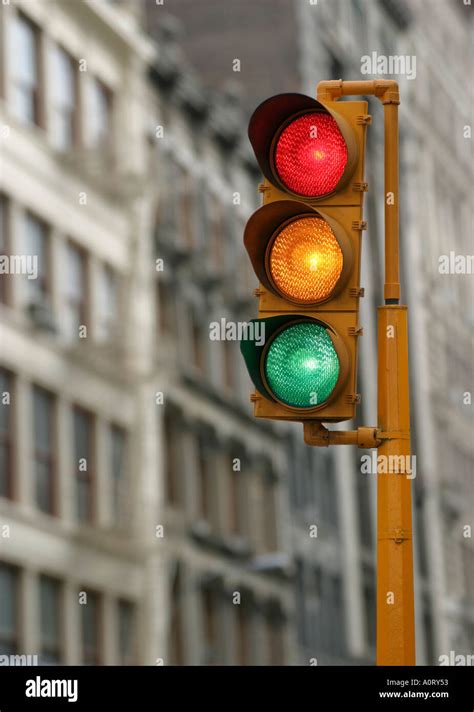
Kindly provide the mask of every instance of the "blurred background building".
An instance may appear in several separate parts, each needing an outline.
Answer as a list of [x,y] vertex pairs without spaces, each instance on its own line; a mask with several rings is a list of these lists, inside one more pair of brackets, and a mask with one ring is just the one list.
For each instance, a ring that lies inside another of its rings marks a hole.
[[[419,664],[436,663],[440,654],[473,652],[474,644],[474,547],[465,527],[473,525],[472,443],[473,323],[472,274],[439,274],[439,255],[472,253],[472,144],[464,129],[472,123],[472,88],[466,79],[472,58],[471,7],[457,0],[396,2],[389,0],[262,0],[258,3],[115,0],[14,0],[0,7],[0,230],[2,255],[38,255],[38,280],[17,274],[0,275],[1,411],[0,436],[0,653],[38,653],[43,661],[83,664],[362,664],[375,662],[375,477],[361,474],[361,453],[345,447],[324,451],[303,445],[302,427],[255,421],[249,400],[250,386],[236,341],[209,339],[210,322],[243,322],[256,314],[255,279],[241,241],[245,221],[257,206],[259,173],[245,135],[248,117],[259,101],[278,91],[314,92],[320,78],[360,78],[363,54],[416,55],[416,79],[401,78],[401,234],[405,297],[410,305],[413,445],[418,467],[414,482],[417,643]],[[360,424],[376,424],[375,308],[382,300],[380,277],[383,260],[383,127],[380,107],[370,101],[367,167],[369,187],[362,282],[367,290],[360,318],[366,332],[360,343]]]

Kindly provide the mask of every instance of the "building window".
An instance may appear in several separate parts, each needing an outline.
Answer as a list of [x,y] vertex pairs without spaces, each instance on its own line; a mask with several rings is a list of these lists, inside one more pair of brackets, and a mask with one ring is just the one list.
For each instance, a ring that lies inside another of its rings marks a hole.
[[171,611],[169,635],[170,659],[170,664],[175,665],[183,665],[185,660],[184,649],[184,634],[183,605],[184,583],[183,579],[182,566],[177,560],[174,565],[174,572],[171,590]]
[[205,179],[200,179],[196,185],[196,198],[197,198],[195,215],[196,229],[195,235],[202,245],[207,246],[207,240],[211,232],[211,223],[209,197]]
[[177,507],[182,504],[181,469],[181,463],[182,441],[176,416],[167,409],[164,416],[164,437],[166,453],[165,467],[166,469],[165,475],[166,499],[169,505]]
[[[0,193],[0,255],[10,255],[9,225],[9,205],[5,196]],[[10,300],[9,288],[10,282],[8,274],[0,274],[0,303],[9,304]]]
[[160,184],[162,198],[159,202],[157,210],[155,226],[155,239],[157,243],[170,240],[176,240],[177,234],[179,230],[178,225],[178,194],[175,187],[179,185],[179,172],[173,156],[168,151],[161,153],[160,173],[161,185]]
[[240,473],[234,472],[231,466],[229,481],[229,498],[228,521],[228,527],[229,533],[235,535],[239,534],[240,528],[239,481]]
[[99,290],[97,308],[97,336],[98,340],[103,342],[113,340],[117,335],[119,304],[119,292],[117,275],[113,269],[106,265],[103,265],[99,274]]
[[326,455],[317,460],[319,466],[316,473],[312,473],[311,479],[316,491],[313,492],[314,502],[318,504],[318,512],[322,522],[330,526],[335,536],[338,534],[338,515],[337,506],[336,479],[334,469],[334,460],[332,455]]
[[92,522],[94,514],[94,469],[95,465],[94,458],[94,417],[89,413],[80,408],[76,407],[73,414],[74,426],[74,440],[76,483],[76,510],[79,521],[86,522]]
[[234,459],[239,459],[231,457],[229,463],[229,483],[228,492],[229,496],[228,523],[228,533],[235,535],[243,535],[243,498],[244,476],[240,470],[234,470]]
[[36,502],[39,509],[45,513],[54,514],[56,509],[55,494],[55,459],[54,454],[55,442],[55,403],[54,396],[42,388],[35,386],[33,390],[33,428],[34,438],[33,461],[33,470],[35,482]]
[[209,665],[219,664],[222,662],[219,658],[219,606],[218,593],[215,589],[208,587],[202,588],[202,618],[204,642],[204,664]]
[[425,643],[425,665],[435,665],[439,662],[435,658],[435,649],[434,632],[433,617],[431,614],[431,607],[430,598],[425,594],[423,597],[423,611],[422,615],[424,639]]
[[158,332],[160,339],[163,334],[174,335],[176,323],[175,310],[174,291],[171,284],[159,276],[157,283],[157,294],[158,326]]
[[363,4],[362,0],[352,0],[353,10],[353,18],[354,34],[357,38],[357,32],[359,35],[359,43],[365,48],[367,40],[367,22],[365,6]]
[[314,573],[316,588],[320,596],[320,602],[314,617],[314,631],[316,644],[321,651],[330,655],[343,656],[345,648],[345,640],[344,615],[342,595],[342,585],[339,575],[334,575],[323,569],[316,569]]
[[122,522],[124,518],[124,507],[126,499],[126,450],[127,436],[125,430],[119,426],[112,425],[110,429],[110,446],[111,450],[110,455],[112,486],[112,503],[114,520],[118,523]]
[[0,654],[8,655],[17,653],[18,649],[19,627],[19,613],[18,609],[19,591],[18,571],[14,567],[0,563]]
[[105,147],[111,149],[113,145],[112,126],[112,93],[101,81],[94,77],[89,84],[89,109],[88,113],[89,129],[89,141],[91,146],[101,148]]
[[96,593],[88,591],[86,592],[87,600],[81,606],[82,652],[82,664],[87,665],[99,665],[101,661],[102,603],[100,595]]
[[65,299],[65,319],[66,333],[69,338],[74,339],[79,338],[80,330],[80,326],[86,326],[88,313],[87,290],[87,259],[85,254],[82,250],[72,243],[67,243],[66,264]]
[[272,666],[280,666],[284,664],[283,624],[282,620],[271,615],[267,615],[265,618],[265,623],[267,635],[268,664]]
[[330,611],[330,620],[332,621],[331,632],[331,646],[337,656],[343,656],[345,653],[345,621],[342,586],[340,575],[329,576],[328,582],[329,586],[326,594],[325,605]]
[[205,443],[203,438],[199,438],[198,443],[197,473],[198,479],[198,515],[200,519],[211,524],[213,523],[213,455],[209,446]]
[[252,616],[250,607],[243,603],[235,606],[236,616],[237,636],[237,664],[243,666],[252,665]]
[[249,260],[242,256],[239,261],[238,268],[240,293],[242,300],[249,301],[249,294],[251,294],[257,285],[257,279],[249,262]]
[[[470,539],[466,538],[465,540],[461,539],[460,543],[462,566],[464,577],[464,594],[466,599],[472,600],[474,596],[474,548],[470,544]],[[471,477],[471,471],[469,468],[469,477]]]
[[264,488],[264,496],[263,500],[265,509],[263,518],[264,530],[264,538],[265,550],[269,552],[273,552],[277,550],[278,545],[277,540],[277,521],[276,500],[277,490],[274,479],[270,474],[265,474],[263,482]]
[[192,179],[188,171],[182,168],[178,168],[179,182],[179,194],[180,216],[183,242],[188,248],[194,248],[195,212],[195,195],[193,189]]
[[37,261],[37,277],[32,279],[25,277],[26,281],[28,298],[28,304],[43,304],[47,302],[50,289],[50,249],[48,229],[45,223],[30,213],[26,213],[24,219],[24,237],[26,254]]
[[191,324],[191,362],[198,373],[203,374],[205,371],[205,364],[204,335],[201,321],[197,312],[193,310],[190,314]]
[[11,69],[11,91],[13,112],[17,119],[25,123],[41,124],[40,96],[41,90],[40,61],[40,34],[38,28],[22,14],[18,13],[14,21],[11,36],[9,65]]
[[424,526],[424,501],[420,497],[415,497],[416,507],[414,514],[414,521],[416,536],[415,542],[417,543],[418,567],[421,575],[425,578],[428,574],[428,552],[426,544],[426,536]]
[[235,355],[234,346],[235,346],[234,342],[228,341],[223,341],[223,360],[224,382],[224,386],[228,393],[233,394],[235,391],[235,376],[234,353]]
[[1,400],[0,405],[0,496],[10,498],[13,496],[14,443],[14,426],[12,398],[13,378],[7,371],[0,369],[0,396]]
[[40,613],[40,664],[44,665],[49,664],[59,664],[62,659],[62,647],[61,622],[63,613],[62,609],[61,592],[61,583],[55,579],[48,576],[41,575],[39,579]]
[[363,566],[363,596],[365,619],[365,623],[366,641],[369,648],[374,648],[376,640],[376,598],[375,577],[373,569],[367,566]]
[[135,608],[132,602],[124,600],[119,600],[117,605],[118,619],[119,660],[121,665],[132,665],[136,663],[135,619]]
[[210,247],[209,261],[211,261],[216,270],[222,270],[225,265],[225,256],[224,249],[225,245],[224,241],[225,229],[225,225],[223,219],[223,207],[214,199],[211,222]]
[[307,592],[306,587],[305,565],[303,559],[297,559],[296,564],[295,591],[296,611],[295,609],[296,619],[296,626],[297,636],[302,646],[309,647],[312,637],[309,624],[309,617],[307,613],[306,596]]
[[51,62],[52,67],[51,78],[51,107],[52,139],[55,147],[61,150],[66,150],[78,142],[78,97],[77,74],[77,63],[70,57],[68,53],[59,46],[55,46],[52,51]]
[[373,544],[372,527],[372,519],[370,503],[371,489],[371,478],[360,472],[360,460],[358,462],[356,489],[358,509],[358,522],[359,534],[362,545],[371,550]]

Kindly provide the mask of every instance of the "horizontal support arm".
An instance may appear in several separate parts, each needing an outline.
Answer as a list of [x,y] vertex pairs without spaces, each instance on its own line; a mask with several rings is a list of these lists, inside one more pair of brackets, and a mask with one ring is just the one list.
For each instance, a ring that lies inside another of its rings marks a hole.
[[333,431],[329,430],[319,421],[304,421],[304,440],[307,445],[326,447],[330,445],[355,445],[361,448],[368,449],[380,447],[382,441],[391,440],[410,440],[410,434],[407,432],[385,432],[375,427],[360,427],[356,430],[350,431]]
[[374,80],[352,81],[330,80],[319,82],[317,89],[317,99],[322,100],[334,101],[343,96],[347,96],[372,95],[378,98],[382,104],[400,104],[398,83],[394,80]]

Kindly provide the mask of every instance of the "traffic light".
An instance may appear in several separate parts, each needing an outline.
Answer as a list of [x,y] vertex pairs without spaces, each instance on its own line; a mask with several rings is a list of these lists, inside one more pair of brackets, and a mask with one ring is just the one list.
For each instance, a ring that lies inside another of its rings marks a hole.
[[256,390],[253,396],[256,417],[292,420],[342,421],[353,418],[359,397],[356,392],[357,340],[361,332],[358,322],[358,304],[363,292],[360,288],[360,263],[363,197],[368,185],[364,182],[365,129],[370,120],[365,101],[319,101],[300,94],[290,93],[275,96],[263,102],[254,112],[249,125],[249,137],[264,178],[261,188],[264,204],[250,218],[245,228],[244,243],[259,283],[259,318],[250,322],[241,349]]

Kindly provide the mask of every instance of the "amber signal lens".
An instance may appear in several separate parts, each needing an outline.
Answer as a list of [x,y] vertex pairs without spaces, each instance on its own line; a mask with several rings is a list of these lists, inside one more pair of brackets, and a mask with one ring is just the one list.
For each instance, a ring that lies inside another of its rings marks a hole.
[[270,276],[276,288],[284,297],[301,304],[316,303],[328,299],[340,279],[343,267],[343,252],[329,224],[323,218],[310,216],[296,219],[285,225],[277,234],[270,246],[268,265]]

